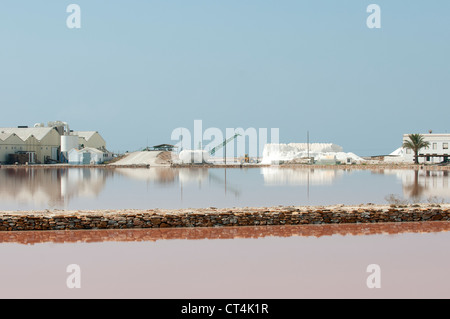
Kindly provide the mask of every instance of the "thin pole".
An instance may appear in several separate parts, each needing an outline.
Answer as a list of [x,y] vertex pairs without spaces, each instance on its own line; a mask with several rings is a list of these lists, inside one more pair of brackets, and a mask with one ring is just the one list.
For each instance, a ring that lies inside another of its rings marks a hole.
[[226,166],[224,170],[225,172],[225,196],[227,192],[227,183],[226,176],[227,178],[226,170]]
[[307,131],[307,149],[308,163],[310,163],[310,159],[309,148],[309,131]]
[[307,178],[308,176],[307,181],[307,198],[309,201],[309,191],[310,175],[310,168],[308,168],[308,173]]
[[224,150],[224,163],[226,166],[226,145],[225,143]]

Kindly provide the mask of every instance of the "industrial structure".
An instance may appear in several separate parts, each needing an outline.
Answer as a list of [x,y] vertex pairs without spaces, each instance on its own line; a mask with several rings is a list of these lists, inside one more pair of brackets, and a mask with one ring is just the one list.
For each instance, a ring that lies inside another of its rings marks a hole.
[[21,164],[37,164],[68,163],[68,153],[73,149],[93,148],[107,154],[107,156],[102,155],[102,159],[112,155],[106,149],[106,142],[97,131],[79,131],[75,132],[70,130],[68,123],[59,121],[48,122],[46,127],[44,123],[37,123],[32,127],[24,126],[20,126],[13,128],[0,128],[0,164],[12,164],[16,163]]
[[217,151],[223,148],[224,152],[223,159],[226,165],[226,145],[241,135],[237,133],[225,140],[208,151],[203,149],[195,150],[182,150],[179,154],[179,159],[180,163],[185,164],[200,164],[209,162],[210,158],[215,155]]

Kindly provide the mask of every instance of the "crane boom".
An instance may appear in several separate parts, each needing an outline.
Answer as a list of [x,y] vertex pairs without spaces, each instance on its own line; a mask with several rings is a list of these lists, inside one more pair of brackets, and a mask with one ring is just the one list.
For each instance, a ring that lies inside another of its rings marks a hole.
[[214,155],[216,151],[223,147],[238,136],[242,136],[240,134],[236,133],[235,135],[231,137],[226,140],[223,141],[223,142],[212,149],[209,151],[210,155]]

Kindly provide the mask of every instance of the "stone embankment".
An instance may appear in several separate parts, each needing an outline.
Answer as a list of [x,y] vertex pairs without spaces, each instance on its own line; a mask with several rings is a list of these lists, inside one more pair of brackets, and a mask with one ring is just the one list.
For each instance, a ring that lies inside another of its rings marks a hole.
[[250,208],[252,207],[225,209],[211,207],[207,209],[143,210],[108,210],[86,211],[49,211],[15,212],[0,212],[0,231],[43,230],[109,229],[146,228],[186,227],[216,227],[239,226],[292,225],[358,223],[416,222],[425,221],[450,221],[450,204],[416,204],[405,206],[392,206],[371,205],[349,206],[340,205],[334,206],[307,206],[303,207],[287,206]]

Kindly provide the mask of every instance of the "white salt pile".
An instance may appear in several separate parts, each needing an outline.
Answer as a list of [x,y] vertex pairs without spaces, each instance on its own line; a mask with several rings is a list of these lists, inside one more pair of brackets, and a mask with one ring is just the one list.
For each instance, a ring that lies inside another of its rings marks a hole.
[[313,158],[315,163],[332,164],[339,162],[343,164],[356,164],[364,162],[364,159],[351,152],[346,153],[341,146],[330,143],[290,143],[288,144],[266,144],[263,151],[262,164],[273,164],[299,161],[303,159],[307,159],[308,157]]

